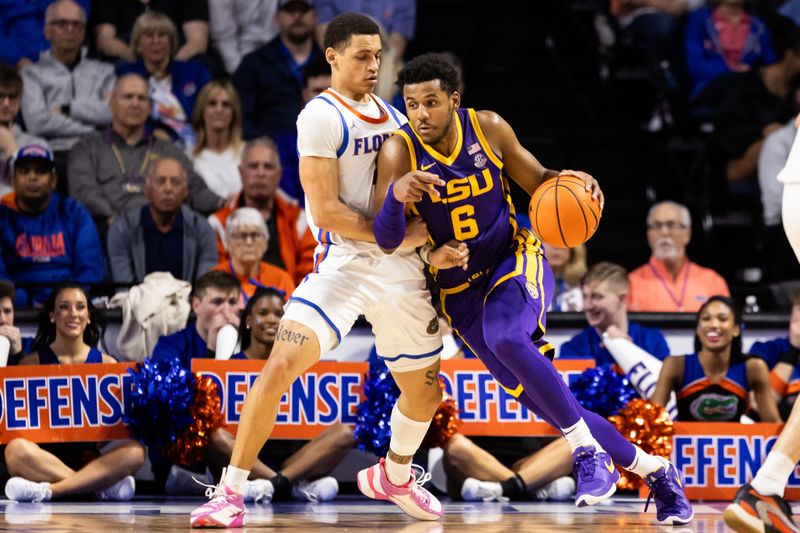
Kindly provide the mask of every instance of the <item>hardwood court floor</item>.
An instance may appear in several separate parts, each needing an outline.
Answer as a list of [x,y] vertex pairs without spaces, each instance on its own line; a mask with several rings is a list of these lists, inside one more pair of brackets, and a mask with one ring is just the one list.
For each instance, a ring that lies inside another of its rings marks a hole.
[[[445,502],[445,518],[438,522],[420,522],[409,519],[394,505],[353,497],[346,497],[334,502],[319,504],[291,503],[251,506],[247,528],[232,531],[276,531],[320,533],[328,531],[430,533],[471,531],[483,533],[510,532],[619,532],[656,531],[664,533],[700,533],[729,531],[722,520],[723,503],[696,504],[693,524],[680,527],[662,527],[656,522],[653,503],[648,514],[642,513],[644,505],[640,500],[620,499],[591,508],[576,509],[572,504],[559,503]],[[125,503],[63,503],[25,504],[0,501],[0,531],[31,532],[106,532],[110,533],[188,531],[188,514],[202,501],[194,499],[138,499]]]

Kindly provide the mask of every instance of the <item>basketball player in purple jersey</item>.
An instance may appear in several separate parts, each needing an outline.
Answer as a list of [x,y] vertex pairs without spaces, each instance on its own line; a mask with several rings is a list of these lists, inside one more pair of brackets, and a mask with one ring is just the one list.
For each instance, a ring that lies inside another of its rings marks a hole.
[[[573,450],[573,467],[577,480],[576,506],[592,505],[613,495],[619,475],[613,462],[644,477],[656,499],[658,521],[669,524],[689,523],[694,513],[683,492],[683,476],[668,460],[650,455],[626,441],[609,422],[579,405],[550,361],[553,348],[544,339],[546,314],[554,281],[539,240],[528,229],[518,229],[505,175],[513,179],[530,195],[542,181],[559,173],[544,168],[519,142],[511,127],[495,112],[460,109],[455,68],[438,54],[426,54],[407,63],[398,77],[410,121],[385,142],[379,155],[377,193],[386,197],[373,225],[377,244],[388,253],[401,243],[405,230],[404,206],[408,203],[413,214],[421,216],[428,227],[430,244],[420,250],[441,290],[441,309],[455,330],[484,363],[503,388],[529,409],[562,432]],[[596,180],[584,172],[563,171],[580,177],[602,206],[603,197]]]

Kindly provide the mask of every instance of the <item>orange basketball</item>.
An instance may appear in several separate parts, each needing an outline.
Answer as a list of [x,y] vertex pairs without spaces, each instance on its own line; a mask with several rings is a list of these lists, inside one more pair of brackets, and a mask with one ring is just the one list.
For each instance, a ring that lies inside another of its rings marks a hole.
[[601,212],[599,201],[593,199],[591,193],[585,189],[584,181],[574,176],[564,175],[550,179],[539,186],[532,196],[529,206],[529,215],[533,232],[544,242],[553,246],[570,248],[588,241],[595,232],[600,222]]

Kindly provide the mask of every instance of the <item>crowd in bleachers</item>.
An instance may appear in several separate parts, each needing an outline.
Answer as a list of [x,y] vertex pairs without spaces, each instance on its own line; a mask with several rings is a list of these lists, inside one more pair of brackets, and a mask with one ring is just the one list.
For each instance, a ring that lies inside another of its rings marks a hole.
[[[192,357],[214,357],[219,330],[228,324],[239,327],[241,352],[233,358],[267,359],[284,301],[315,266],[315,237],[307,226],[298,168],[296,118],[303,106],[330,84],[330,68],[318,43],[328,21],[341,11],[365,11],[382,23],[386,45],[378,91],[404,108],[393,87],[394,71],[415,38],[416,1],[200,0],[41,0],[0,6],[0,282],[0,310],[0,335],[9,339],[9,364],[67,364],[113,360],[97,348],[102,321],[84,287],[111,297],[117,290],[131,291],[114,298],[120,306],[157,312],[163,319],[153,326],[127,318],[119,342],[131,351],[112,354],[121,361],[177,357],[188,370]],[[781,185],[776,179],[798,130],[794,120],[800,108],[800,1],[611,0],[593,9],[600,44],[609,46],[639,50],[657,94],[645,129],[657,133],[683,121],[702,133],[714,171],[720,176],[719,196],[744,194],[763,218],[767,281],[800,281],[800,271],[780,226]],[[588,326],[561,348],[560,357],[591,357],[599,364],[614,363],[602,339],[623,337],[666,363],[655,400],[666,405],[671,392],[687,397],[681,417],[709,420],[690,405],[696,391],[685,389],[695,379],[730,379],[735,405],[727,421],[744,415],[771,421],[786,415],[800,388],[800,297],[785,298],[793,312],[788,338],[752,347],[757,358],[746,358],[741,347],[741,318],[726,279],[712,269],[689,260],[687,249],[695,226],[686,204],[655,201],[645,219],[627,221],[645,227],[651,259],[628,274],[623,267],[593,260],[590,247],[546,248],[556,281],[551,311],[584,311]],[[132,475],[144,462],[141,446],[131,440],[105,448],[49,449],[18,439],[4,451],[9,474],[23,480],[5,491],[12,500],[49,499],[96,491],[102,499],[130,499],[135,487]],[[568,451],[547,447],[535,455],[524,449],[502,460],[460,435],[445,449],[445,468],[453,482],[452,494],[466,498],[556,496],[572,489],[560,479],[569,472]],[[270,452],[254,468],[248,498],[255,501],[296,498],[323,500],[336,495],[335,480],[325,477],[353,444],[352,430],[336,425],[309,444],[319,462],[297,461],[309,454],[307,447]],[[696,358],[678,365],[660,332],[628,321],[627,311],[698,313]],[[160,465],[170,493],[192,492],[191,471],[198,465]],[[36,339],[23,338],[13,322],[13,307],[39,307],[41,319]],[[232,437],[222,432],[211,438],[209,484],[231,455]]]

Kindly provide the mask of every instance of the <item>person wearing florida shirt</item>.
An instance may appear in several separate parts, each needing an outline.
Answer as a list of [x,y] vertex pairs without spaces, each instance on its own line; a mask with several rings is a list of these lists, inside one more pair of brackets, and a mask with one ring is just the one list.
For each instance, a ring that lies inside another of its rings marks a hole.
[[648,262],[631,272],[629,276],[630,284],[628,295],[628,310],[636,312],[697,312],[706,300],[713,295],[730,295],[729,289],[724,279],[716,272],[690,261],[686,254],[686,248],[691,238],[691,218],[689,210],[683,205],[668,200],[652,206],[647,217],[647,237],[652,256]]
[[632,343],[661,360],[669,356],[669,347],[660,329],[647,327],[628,320],[627,299],[629,284],[628,275],[623,267],[609,262],[600,262],[591,267],[581,280],[581,288],[585,315],[588,326],[561,346],[558,357],[564,359],[593,358],[598,366],[616,363],[614,358],[603,343],[603,337],[607,335],[613,337],[627,337]]
[[[66,280],[88,284],[102,282],[104,273],[104,259],[97,231],[87,210],[75,200],[55,193],[56,177],[52,151],[40,146],[28,145],[19,150],[13,163],[12,174],[13,192],[0,198],[0,278],[12,281],[16,286],[15,304],[19,306],[40,304],[46,300],[50,291],[40,286]],[[25,284],[38,284],[40,288],[32,287]]]

